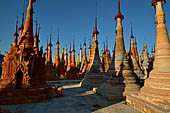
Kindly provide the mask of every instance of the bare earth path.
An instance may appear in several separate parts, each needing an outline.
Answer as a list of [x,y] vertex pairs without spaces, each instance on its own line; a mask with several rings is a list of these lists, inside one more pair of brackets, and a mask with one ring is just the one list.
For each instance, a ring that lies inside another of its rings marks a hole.
[[19,105],[14,105],[0,106],[0,110],[8,110],[13,113],[93,113],[91,112],[96,113],[140,113],[140,112],[135,110],[131,107],[127,105],[126,105],[125,101],[121,102],[110,102],[103,98],[95,94],[94,93],[94,92],[89,90],[89,89],[81,89],[78,83],[74,84],[76,83],[68,84],[70,83],[64,83],[66,84],[62,84],[64,88],[64,97],[52,99],[48,101],[40,103],[31,104]]

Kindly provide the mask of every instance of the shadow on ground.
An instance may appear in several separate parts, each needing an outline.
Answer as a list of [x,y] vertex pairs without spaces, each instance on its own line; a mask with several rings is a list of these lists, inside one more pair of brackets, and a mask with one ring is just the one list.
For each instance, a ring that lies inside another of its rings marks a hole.
[[64,84],[64,97],[57,98],[51,99],[47,101],[41,103],[37,103],[20,105],[10,105],[0,106],[0,110],[7,110],[11,112],[12,113],[92,113],[90,112],[99,113],[141,113],[136,111],[135,110],[127,105],[126,104],[124,100],[123,102],[117,101],[109,101],[102,97],[96,94],[90,89],[85,89],[80,87],[79,84],[75,83],[77,84]]

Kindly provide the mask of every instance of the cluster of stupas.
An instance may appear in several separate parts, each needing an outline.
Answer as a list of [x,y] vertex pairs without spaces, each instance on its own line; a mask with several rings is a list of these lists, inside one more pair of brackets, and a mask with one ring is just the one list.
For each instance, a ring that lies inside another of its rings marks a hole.
[[[121,13],[120,8],[120,0],[118,0],[118,12],[115,18],[117,23],[116,32],[116,38],[114,48],[111,53],[108,47],[108,40],[101,51],[101,55],[99,55],[98,38],[99,32],[97,28],[97,16],[95,19],[95,25],[93,33],[92,45],[89,41],[89,47],[86,47],[86,42],[84,39],[83,48],[80,46],[80,52],[77,51],[77,60],[76,57],[75,42],[73,39],[73,44],[69,43],[69,48],[62,48],[61,54],[58,52],[60,51],[59,32],[56,47],[56,53],[53,63],[52,56],[52,47],[54,46],[51,40],[52,36],[50,33],[50,39],[47,43],[46,52],[43,54],[43,47],[39,47],[39,37],[40,25],[38,28],[38,24],[36,21],[36,27],[35,36],[33,33],[33,4],[36,0],[29,0],[26,19],[24,24],[24,12],[23,14],[21,27],[19,27],[20,33],[18,36],[18,19],[16,26],[16,31],[14,35],[14,41],[8,53],[6,52],[2,66],[2,73],[0,81],[0,100],[1,104],[17,104],[37,102],[45,100],[49,98],[63,95],[62,88],[57,88],[47,85],[45,81],[68,80],[81,80],[80,84],[82,88],[93,88],[96,93],[110,100],[122,100],[126,99],[127,103],[144,112],[166,112],[170,110],[170,88],[169,84],[170,78],[170,52],[169,39],[165,23],[165,15],[161,5],[167,1],[165,0],[152,0],[152,5],[156,8],[156,12],[155,16],[156,20],[156,39],[155,50],[152,49],[150,57],[147,48],[146,41],[141,55],[139,51],[138,53],[136,38],[134,40],[132,25],[131,27],[130,46],[129,51],[126,51],[124,41],[122,20],[123,21],[124,17]],[[143,87],[141,89],[140,82],[141,79],[146,79]],[[86,52],[88,48],[88,55]]]
[[[41,46],[39,50],[39,31],[37,25],[38,27],[37,21],[36,24],[36,31],[34,36],[33,31],[33,5],[35,1],[36,0],[29,0],[29,4],[27,9],[27,13],[25,22],[25,26],[24,23],[24,14],[23,12],[22,23],[20,27],[19,26],[20,34],[18,34],[18,18],[17,16],[16,31],[14,34],[14,39],[13,43],[10,48],[9,52],[5,53],[4,61],[2,63],[2,74],[0,80],[0,104],[21,104],[38,102],[46,100],[53,97],[62,96],[63,94],[62,88],[57,88],[54,86],[50,86],[46,84],[45,67],[46,69],[45,62],[45,57],[43,54],[43,47]],[[50,61],[50,59],[47,60]]]

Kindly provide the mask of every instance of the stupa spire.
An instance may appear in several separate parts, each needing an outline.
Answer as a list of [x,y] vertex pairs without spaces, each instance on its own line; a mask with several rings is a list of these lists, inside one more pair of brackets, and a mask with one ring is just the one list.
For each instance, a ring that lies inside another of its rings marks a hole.
[[39,41],[38,37],[39,39],[37,32],[38,27],[38,23],[36,19],[35,23],[36,21],[36,29],[34,39],[34,48],[39,48],[38,41],[39,43]]
[[120,8],[120,0],[118,0],[118,12],[116,16],[115,15],[115,19],[116,21],[118,17],[119,18],[122,20],[124,19],[124,17],[121,13]]
[[108,52],[109,54],[108,47],[108,41],[106,39],[106,50],[105,61],[106,65],[105,70],[106,72],[108,70],[110,65],[109,61],[109,57]]
[[79,56],[80,54],[79,58],[80,56],[79,60],[80,64],[82,61],[82,43],[80,43],[80,52]]
[[16,26],[16,30],[14,34],[14,39],[13,46],[17,46],[18,34],[18,15],[17,17]]
[[145,38],[145,43],[144,48],[147,48],[146,40]]
[[97,29],[97,16],[95,19],[95,28],[93,34],[94,36],[94,34],[98,35],[99,33]]
[[134,38],[133,33],[133,27],[131,25],[131,37],[129,38]]
[[71,43],[70,41],[70,46],[69,55],[67,68],[67,71],[70,70],[71,66]]
[[75,67],[75,63],[76,65],[75,60],[75,46],[74,48],[75,44],[74,39],[73,40],[73,44],[72,57],[72,67]]
[[56,67],[58,67],[58,66],[60,63],[59,48],[59,43],[60,45],[59,40],[59,29],[58,31],[57,41],[56,45],[57,43],[56,51],[55,62],[54,62]]
[[22,21],[21,26],[17,29],[20,30],[20,35],[21,35],[24,28],[24,13],[23,11],[22,17]]
[[[83,57],[86,57],[86,43],[84,39],[84,48],[83,53]],[[91,48],[90,47],[90,49],[91,49]]]
[[166,0],[152,0],[151,5],[155,7],[156,7],[156,3],[159,1],[163,2],[161,3],[166,3]]
[[59,29],[58,32],[57,43],[55,44],[60,44],[59,41]]
[[135,37],[135,55],[138,62],[139,59],[137,47],[137,44],[136,39]]
[[134,42],[133,29],[131,25],[131,32],[130,41],[130,45],[129,54],[132,55],[132,54],[134,55],[136,54],[132,52],[134,52]]
[[52,35],[51,33],[50,35],[50,41],[48,47],[49,45],[48,58],[48,62],[51,62],[52,64],[52,54],[51,47],[53,46],[51,41]]
[[65,55],[65,66],[69,65],[68,64],[68,62],[67,55],[68,55],[67,52],[67,45],[66,43]]
[[33,34],[33,3],[37,0],[29,0],[29,4],[27,10],[27,14],[25,22],[24,31],[23,29],[24,36],[21,38],[23,38],[22,43],[22,45],[25,44],[25,47],[28,48],[33,47],[34,43]]
[[47,44],[46,51],[46,55],[45,56],[47,62],[48,56],[48,41],[47,39]]

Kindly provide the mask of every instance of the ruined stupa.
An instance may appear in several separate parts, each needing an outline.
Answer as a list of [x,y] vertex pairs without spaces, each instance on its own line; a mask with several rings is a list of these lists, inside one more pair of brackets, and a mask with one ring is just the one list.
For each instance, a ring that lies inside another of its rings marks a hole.
[[96,93],[105,97],[110,100],[121,100],[125,98],[128,93],[138,93],[139,89],[139,85],[136,84],[136,81],[135,74],[130,67],[129,64],[126,53],[124,44],[123,33],[122,21],[124,18],[124,17],[120,12],[120,0],[118,0],[118,13],[116,17],[115,15],[115,20],[117,20],[116,37],[115,48],[114,55],[112,61],[112,65],[110,66],[115,66],[111,68],[114,69],[118,72],[113,75],[115,76],[111,76],[109,80],[106,82],[102,84],[97,88]]
[[153,65],[153,69],[150,74],[148,79],[146,79],[144,85],[141,89],[139,94],[137,95],[128,95],[126,99],[127,103],[131,105],[137,109],[143,112],[150,113],[169,113],[170,111],[170,65],[170,52],[169,39],[167,29],[165,23],[165,14],[162,8],[162,4],[167,2],[165,1],[167,0],[152,0],[152,7],[153,5],[156,9],[155,20],[156,18],[156,41],[155,56],[155,60]]
[[46,85],[45,66],[45,56],[43,56],[43,47],[41,47],[39,51],[38,41],[40,40],[34,38],[33,33],[33,4],[36,0],[29,0],[29,4],[27,10],[27,14],[25,23],[25,27],[22,22],[20,29],[19,41],[18,38],[18,33],[17,29],[18,25],[18,21],[16,27],[16,31],[14,35],[14,41],[10,48],[9,52],[6,52],[4,60],[2,64],[2,75],[0,79],[0,104],[21,104],[38,102],[46,100],[52,97],[61,96],[63,93],[61,89],[61,88],[56,89],[55,86],[50,86]]

